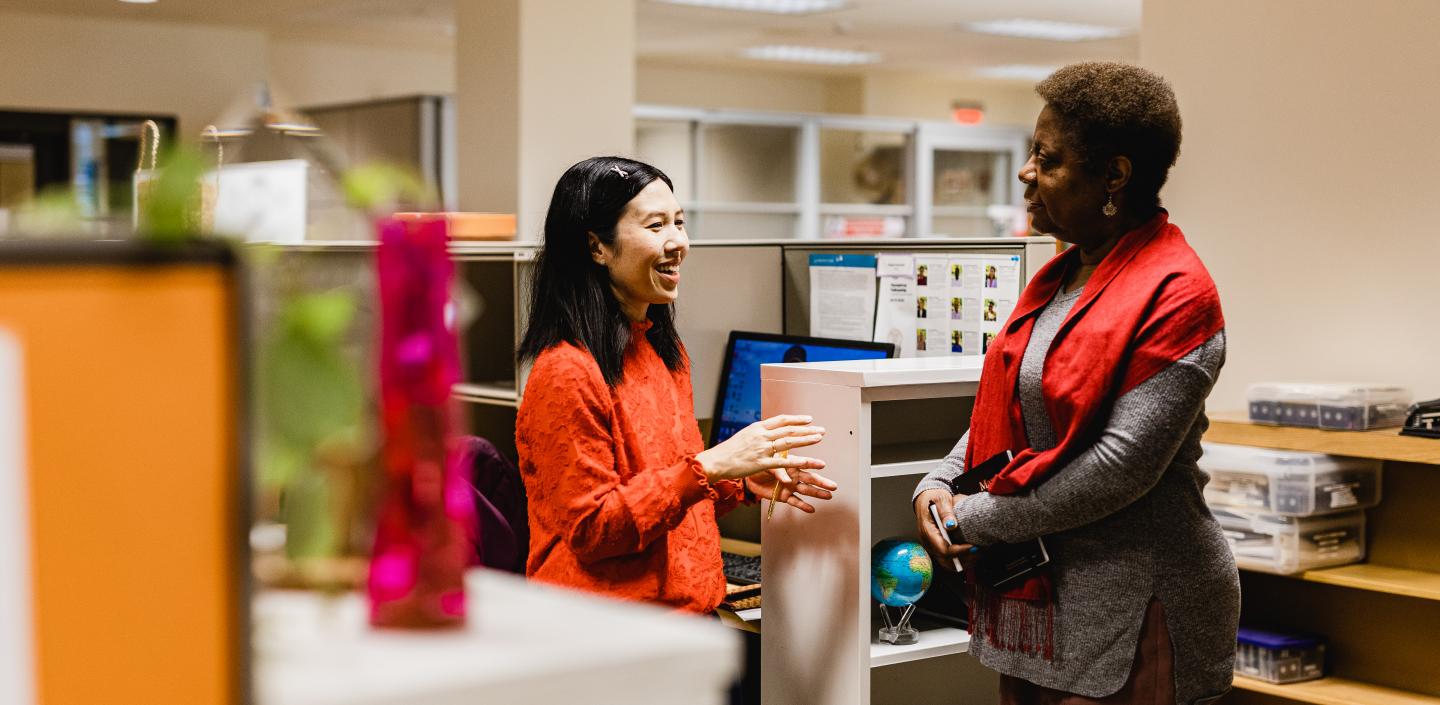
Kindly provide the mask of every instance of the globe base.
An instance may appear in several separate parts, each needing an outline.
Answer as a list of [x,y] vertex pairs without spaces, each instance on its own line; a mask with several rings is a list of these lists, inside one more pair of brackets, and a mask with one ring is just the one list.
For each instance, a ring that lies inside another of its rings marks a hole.
[[919,632],[914,628],[907,625],[893,627],[881,627],[878,631],[879,640],[883,643],[898,645],[907,645],[919,643]]
[[909,624],[916,608],[913,603],[905,605],[901,610],[901,614],[898,620],[892,620],[888,607],[882,603],[879,608],[885,625],[878,630],[879,640],[883,643],[899,645],[908,645],[918,643],[919,637],[919,632]]

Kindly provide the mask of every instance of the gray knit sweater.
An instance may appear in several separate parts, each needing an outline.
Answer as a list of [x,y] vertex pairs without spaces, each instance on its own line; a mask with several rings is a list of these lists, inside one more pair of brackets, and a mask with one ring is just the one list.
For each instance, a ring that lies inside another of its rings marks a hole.
[[[1012,496],[971,495],[955,507],[961,540],[982,545],[1044,537],[1051,555],[1054,590],[1054,660],[988,645],[981,630],[974,631],[969,652],[989,668],[1050,688],[1096,698],[1118,691],[1130,674],[1144,612],[1152,597],[1162,602],[1174,647],[1176,703],[1199,703],[1222,694],[1230,688],[1239,608],[1239,581],[1233,557],[1200,492],[1208,479],[1197,467],[1201,437],[1209,424],[1202,407],[1224,360],[1224,331],[1117,400],[1096,442],[1032,491]],[[1080,295],[1078,291],[1056,296],[1039,315],[1021,365],[1018,394],[1031,447],[1041,451],[1055,446],[1057,440],[1040,391],[1045,356],[1067,313]],[[962,472],[968,432],[942,464],[921,481],[915,493],[939,487]]]

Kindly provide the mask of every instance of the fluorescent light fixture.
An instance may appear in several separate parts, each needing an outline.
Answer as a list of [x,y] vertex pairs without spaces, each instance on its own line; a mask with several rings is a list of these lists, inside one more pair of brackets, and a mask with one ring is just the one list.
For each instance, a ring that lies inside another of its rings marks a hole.
[[789,15],[810,14],[840,9],[847,5],[847,0],[653,0],[655,1],[670,4],[727,10]]
[[876,52],[868,52],[826,48],[788,45],[768,45],[744,49],[741,53],[746,58],[771,61],[848,66],[872,64],[880,62],[883,56]]
[[971,32],[999,36],[1067,42],[1075,42],[1114,38],[1131,34],[1130,30],[1104,26],[1031,19],[1018,19],[1014,19],[966,23],[962,27]]
[[978,77],[994,79],[1040,81],[1046,78],[1060,67],[1059,66],[1039,65],[1010,64],[981,67],[972,72]]

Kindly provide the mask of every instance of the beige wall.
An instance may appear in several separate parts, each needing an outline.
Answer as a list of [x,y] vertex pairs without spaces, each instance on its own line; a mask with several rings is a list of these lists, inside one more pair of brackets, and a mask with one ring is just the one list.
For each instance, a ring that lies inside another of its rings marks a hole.
[[956,101],[980,103],[985,109],[985,125],[1018,125],[1031,127],[1044,104],[1028,82],[983,81],[965,81],[924,75],[878,72],[867,76],[864,82],[864,114],[873,115],[947,121],[952,118],[952,104]]
[[270,40],[268,57],[269,73],[277,89],[297,105],[310,106],[354,102],[423,94],[452,94],[455,89],[455,57],[453,47],[446,45],[433,49],[411,49],[369,46],[332,42],[312,42],[279,38]]
[[985,106],[989,125],[1031,125],[1043,104],[1028,83],[996,81],[967,81],[920,74],[878,71],[862,76],[790,73],[744,68],[695,67],[641,60],[636,67],[636,99],[637,103],[694,107],[865,115],[947,121],[951,119],[951,104],[957,100],[978,102]]
[[163,114],[177,115],[182,134],[197,135],[203,126],[228,115],[246,115],[259,82],[268,78],[278,100],[297,105],[349,102],[422,93],[451,93],[454,89],[454,60],[451,51],[367,46],[334,42],[309,42],[293,38],[271,39],[259,30],[177,23],[83,18],[7,12],[0,14],[0,66],[11,67],[0,72],[0,109],[18,109]]
[[720,109],[769,110],[773,111],[858,113],[863,110],[859,79],[851,77],[691,66],[638,61],[635,79],[635,99],[636,103]]
[[1245,384],[1259,380],[1373,380],[1409,384],[1421,397],[1440,397],[1440,315],[1433,292],[1440,277],[1440,200],[1435,197],[1440,149],[1434,126],[1440,103],[1433,78],[1440,74],[1440,46],[1434,42],[1434,28],[1440,25],[1440,4],[1429,0],[1377,0],[1365,3],[1227,0],[1145,0],[1141,62],[1167,76],[1176,89],[1185,122],[1185,143],[1165,201],[1215,276],[1225,306],[1230,346],[1229,359],[1210,406],[1216,409],[1242,409]]
[[0,108],[177,114],[182,133],[197,133],[207,123],[217,118],[234,97],[249,93],[266,72],[266,38],[260,31],[167,23],[65,18],[37,14],[0,13],[0,76]]
[[635,0],[591,0],[583,4],[565,0],[491,0],[457,4],[456,90],[460,208],[468,210],[493,210],[516,213],[520,239],[538,239],[555,182],[571,164],[597,154],[632,154],[635,145],[633,103],[635,92],[635,62],[630,48],[635,42]]

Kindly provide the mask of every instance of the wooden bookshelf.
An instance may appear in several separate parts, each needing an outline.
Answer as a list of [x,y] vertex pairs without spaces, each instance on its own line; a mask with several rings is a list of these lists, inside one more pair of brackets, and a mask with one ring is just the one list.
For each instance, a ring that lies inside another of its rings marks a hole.
[[1440,698],[1336,677],[1327,677],[1318,680],[1287,684],[1275,684],[1237,675],[1234,680],[1235,688],[1317,705],[1440,705]]
[[1339,567],[1307,571],[1298,576],[1303,580],[1357,589],[1428,600],[1440,600],[1440,573],[1370,564],[1355,564]]
[[1393,461],[1440,465],[1440,440],[1400,435],[1398,428],[1380,429],[1368,431],[1339,431],[1253,424],[1241,413],[1216,413],[1210,416],[1211,425],[1204,438],[1212,442],[1289,450],[1318,452],[1347,456]]

